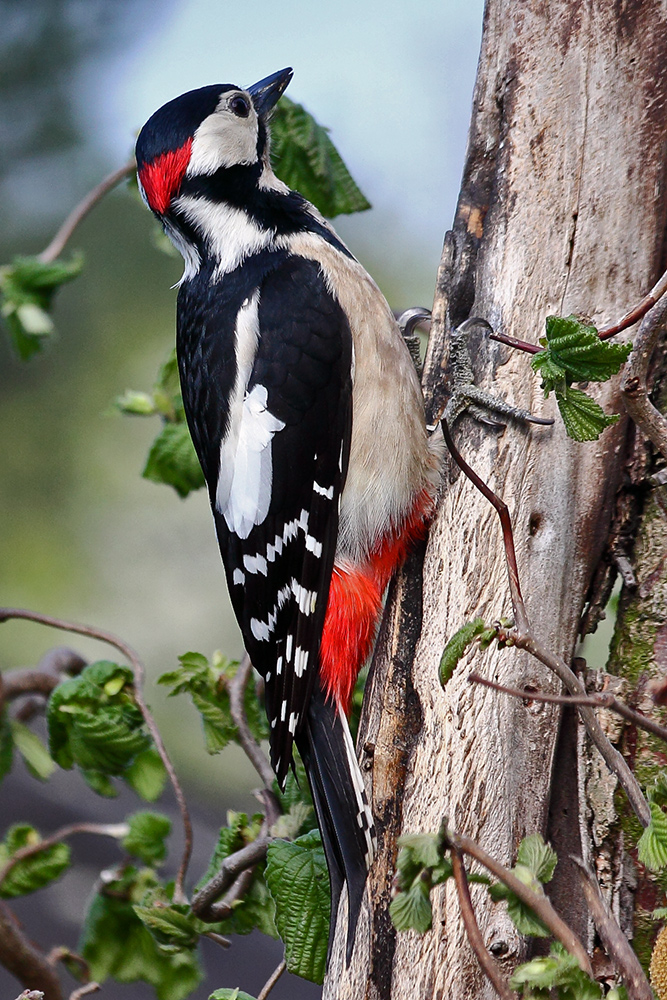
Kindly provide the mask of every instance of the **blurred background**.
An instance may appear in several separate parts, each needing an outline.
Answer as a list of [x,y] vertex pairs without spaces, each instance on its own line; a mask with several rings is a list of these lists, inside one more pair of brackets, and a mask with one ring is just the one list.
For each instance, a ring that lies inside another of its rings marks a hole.
[[[0,0],[0,263],[43,249],[66,214],[103,176],[130,159],[136,131],[156,108],[183,91],[218,81],[247,85],[290,64],[296,72],[288,93],[324,123],[353,176],[373,205],[372,211],[335,220],[337,230],[376,279],[395,309],[431,304],[443,235],[452,220],[462,168],[482,21],[483,0],[414,0],[409,4],[353,0],[318,6],[305,0],[235,4],[212,0]],[[252,810],[253,771],[234,751],[210,759],[201,748],[198,718],[185,699],[168,700],[153,681],[189,649],[239,656],[242,644],[232,619],[204,492],[181,501],[171,489],[141,479],[141,468],[159,422],[114,414],[111,401],[128,388],[149,390],[174,341],[175,290],[183,265],[157,248],[153,220],[126,185],[107,198],[78,230],[65,255],[81,248],[87,262],[82,276],[59,293],[55,313],[58,335],[45,353],[21,364],[0,335],[0,603],[91,623],[119,634],[142,654],[148,669],[147,693],[198,817],[198,876],[227,808]],[[17,769],[2,789],[2,826],[26,818],[47,833],[73,811],[81,818],[121,817],[137,800],[98,800],[75,774],[60,775],[43,787]],[[90,660],[110,655],[100,646],[15,621],[1,626],[0,669],[34,665],[49,647],[69,642]],[[275,944],[260,964],[255,946],[245,941],[210,962],[211,976],[195,995],[201,999],[223,984],[256,993],[281,955]],[[77,911],[94,878],[93,859],[75,847],[85,872],[71,880],[72,913],[51,912],[53,942],[76,943]],[[317,989],[286,978],[272,994],[278,999],[319,996]],[[148,987],[116,987],[109,994],[120,1000],[151,997]],[[50,897],[45,890],[24,911],[49,915]],[[0,998],[13,998],[13,983],[0,972]]]

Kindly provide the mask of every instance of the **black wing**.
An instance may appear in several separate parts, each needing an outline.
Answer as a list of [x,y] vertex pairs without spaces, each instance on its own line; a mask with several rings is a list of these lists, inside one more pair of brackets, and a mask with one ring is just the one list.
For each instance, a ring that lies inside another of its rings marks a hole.
[[263,481],[258,489],[271,489],[268,510],[259,523],[235,532],[224,512],[214,508],[218,536],[233,604],[252,662],[265,679],[272,763],[282,787],[290,765],[294,735],[303,727],[304,715],[319,669],[319,649],[336,546],[339,498],[345,479],[351,429],[351,333],[343,311],[326,286],[318,263],[292,256],[263,279],[259,292],[258,323],[260,338],[245,397],[254,419],[248,441],[240,429],[236,463],[246,461],[242,450],[265,446],[262,462],[251,456]]

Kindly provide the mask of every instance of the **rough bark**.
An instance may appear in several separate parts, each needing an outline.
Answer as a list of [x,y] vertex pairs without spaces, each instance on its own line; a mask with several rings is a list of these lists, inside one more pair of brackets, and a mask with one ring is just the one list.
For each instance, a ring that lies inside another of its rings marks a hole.
[[[667,131],[667,3],[650,0],[612,4],[582,0],[488,0],[464,177],[453,231],[447,235],[437,282],[433,329],[424,379],[427,407],[436,414],[446,396],[447,330],[470,315],[481,316],[508,335],[537,342],[548,314],[585,314],[600,326],[619,317],[652,285],[660,270],[665,220],[665,135]],[[415,555],[392,591],[369,686],[360,740],[380,836],[380,856],[370,876],[369,897],[351,965],[346,969],[340,932],[323,996],[329,1000],[403,1000],[493,997],[465,940],[452,886],[435,893],[433,930],[422,936],[394,933],[387,913],[398,835],[438,829],[444,815],[506,865],[514,862],[518,842],[525,834],[546,829],[554,773],[562,786],[556,753],[560,714],[551,706],[528,705],[467,684],[470,658],[465,658],[443,692],[438,683],[438,664],[446,641],[463,622],[481,614],[488,622],[510,613],[504,556],[495,513],[451,464],[447,468],[441,503],[424,553]],[[490,431],[462,418],[455,433],[465,457],[511,508],[523,589],[535,634],[555,652],[571,659],[590,581],[606,540],[614,498],[622,472],[627,423],[623,420],[592,444],[574,444],[561,426]],[[545,402],[526,356],[489,341],[475,344],[474,357],[479,381],[519,405],[548,416],[557,414],[554,401]],[[486,943],[507,971],[523,956],[525,946],[503,911],[473,886],[473,901]],[[556,688],[545,669],[525,655],[509,650],[474,654],[474,668],[507,684]],[[577,829],[576,780],[555,807],[554,827]],[[617,384],[591,390],[607,410],[619,408]],[[571,769],[573,754],[564,754],[563,765]]]

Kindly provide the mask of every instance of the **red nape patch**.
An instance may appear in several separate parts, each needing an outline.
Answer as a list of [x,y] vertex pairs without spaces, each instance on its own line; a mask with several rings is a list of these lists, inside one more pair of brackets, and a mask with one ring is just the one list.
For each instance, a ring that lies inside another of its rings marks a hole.
[[150,163],[144,164],[139,171],[139,179],[144,191],[149,205],[152,210],[162,215],[166,214],[172,199],[179,189],[190,159],[192,143],[191,137],[180,148],[160,154]]
[[433,510],[433,495],[426,488],[418,496],[408,517],[401,527],[383,538],[366,563],[359,567],[350,565],[334,566],[321,643],[321,677],[327,696],[332,698],[340,708],[349,714],[351,697],[359,670],[371,652],[381,610],[382,596],[389,581],[404,561],[410,549],[416,541],[425,536]]

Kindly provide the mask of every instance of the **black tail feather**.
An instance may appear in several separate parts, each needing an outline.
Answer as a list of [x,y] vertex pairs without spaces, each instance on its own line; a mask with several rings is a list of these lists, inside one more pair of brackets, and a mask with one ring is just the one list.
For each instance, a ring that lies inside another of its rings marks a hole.
[[329,870],[332,902],[329,953],[332,945],[334,925],[343,884],[347,883],[348,915],[346,957],[348,964],[351,958],[368,869],[373,858],[375,832],[346,719],[318,688],[311,697],[305,729],[297,736],[297,744],[308,775]]

